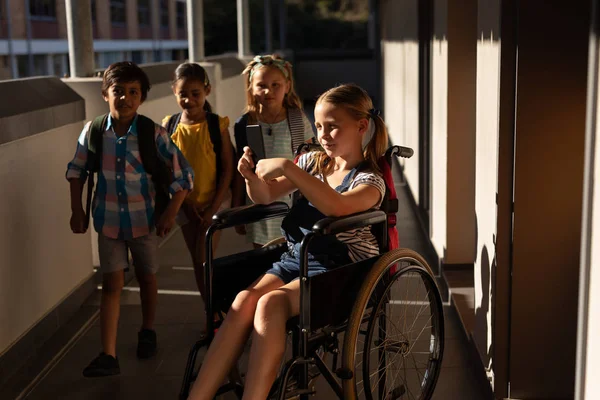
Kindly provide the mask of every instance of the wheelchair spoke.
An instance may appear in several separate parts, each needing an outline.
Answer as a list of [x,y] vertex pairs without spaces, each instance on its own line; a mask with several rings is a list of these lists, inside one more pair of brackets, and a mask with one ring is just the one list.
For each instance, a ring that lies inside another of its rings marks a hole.
[[[437,316],[430,301],[432,288],[424,281],[420,271],[411,271],[390,284],[384,291],[368,302],[373,307],[364,315],[369,317],[369,325],[365,328],[361,325],[360,336],[357,340],[355,370],[357,374],[356,388],[359,399],[371,400],[382,395],[386,399],[406,398],[417,400],[424,400],[424,392],[427,388],[431,374],[429,368],[437,362],[438,342],[435,323]],[[361,372],[366,368],[368,374]],[[424,333],[428,338],[423,340]]]

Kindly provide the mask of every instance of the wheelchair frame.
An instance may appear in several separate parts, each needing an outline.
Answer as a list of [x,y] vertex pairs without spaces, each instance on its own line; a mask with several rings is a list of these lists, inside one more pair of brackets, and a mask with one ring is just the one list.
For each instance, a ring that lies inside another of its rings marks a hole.
[[[314,238],[326,235],[334,235],[341,232],[362,227],[380,225],[382,229],[379,243],[383,243],[385,249],[380,255],[368,260],[377,262],[384,254],[388,254],[387,235],[388,221],[386,212],[379,210],[370,210],[343,217],[327,217],[317,222],[301,242],[300,255],[300,308],[298,329],[292,329],[293,355],[278,376],[273,388],[279,387],[277,399],[284,400],[286,387],[291,371],[299,366],[298,390],[293,394],[303,400],[316,392],[309,388],[309,364],[315,364],[339,399],[344,399],[344,389],[336,379],[334,374],[343,381],[352,379],[354,371],[344,367],[331,371],[317,353],[317,349],[322,346],[327,349],[333,349],[333,367],[337,366],[338,344],[337,335],[347,329],[348,321],[333,327],[321,327],[318,332],[311,335],[311,281],[308,277],[308,246]],[[282,217],[289,211],[288,205],[279,201],[268,205],[252,205],[223,210],[213,216],[213,223],[207,231],[205,244],[206,258],[205,270],[206,300],[206,329],[207,335],[195,343],[189,353],[179,398],[183,400],[187,399],[194,378],[194,370],[199,349],[210,344],[214,337],[215,324],[213,318],[215,306],[213,292],[214,265],[212,246],[214,232],[239,225],[253,223],[261,220]],[[217,395],[233,390],[240,399],[243,392],[243,384],[239,373],[235,367],[229,375],[229,382],[220,388]],[[412,149],[394,146],[385,153],[409,158],[412,154]],[[436,307],[441,307],[441,298],[432,274],[425,262],[426,271],[436,292],[433,296],[436,302]],[[443,353],[443,312],[440,308],[441,322],[441,343],[437,361],[440,365]],[[433,377],[433,387],[439,373],[439,366]],[[358,262],[347,266],[355,266],[362,263]],[[269,398],[274,393],[272,388]]]

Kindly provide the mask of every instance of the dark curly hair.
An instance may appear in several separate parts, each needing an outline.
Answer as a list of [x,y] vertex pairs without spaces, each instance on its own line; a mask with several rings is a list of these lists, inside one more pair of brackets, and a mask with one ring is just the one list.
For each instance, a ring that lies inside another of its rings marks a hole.
[[107,96],[110,87],[117,83],[132,82],[139,82],[141,87],[141,100],[145,101],[146,98],[151,86],[147,75],[141,68],[134,63],[129,61],[125,61],[121,62],[117,62],[110,65],[104,72],[102,86],[102,95]]

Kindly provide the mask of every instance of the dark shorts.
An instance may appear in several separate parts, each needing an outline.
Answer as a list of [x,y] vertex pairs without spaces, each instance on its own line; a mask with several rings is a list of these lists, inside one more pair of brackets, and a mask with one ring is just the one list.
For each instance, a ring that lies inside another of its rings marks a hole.
[[[299,277],[300,269],[299,259],[290,255],[289,253],[284,253],[281,258],[281,261],[275,262],[271,268],[264,273],[274,275],[281,279],[286,285]],[[308,275],[309,277],[328,271],[328,268],[318,261],[309,258],[308,267]]]

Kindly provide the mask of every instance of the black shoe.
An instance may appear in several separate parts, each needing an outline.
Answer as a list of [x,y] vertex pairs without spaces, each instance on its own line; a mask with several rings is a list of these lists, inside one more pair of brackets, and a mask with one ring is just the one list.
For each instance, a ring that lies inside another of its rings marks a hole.
[[142,329],[138,334],[138,338],[137,357],[140,359],[145,359],[153,357],[157,351],[157,342],[156,333],[154,330],[146,329]]
[[102,352],[83,370],[83,375],[86,377],[102,377],[107,376],[116,375],[120,374],[120,369],[118,359],[112,356]]

